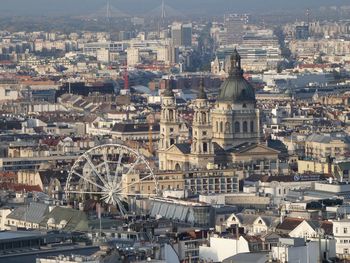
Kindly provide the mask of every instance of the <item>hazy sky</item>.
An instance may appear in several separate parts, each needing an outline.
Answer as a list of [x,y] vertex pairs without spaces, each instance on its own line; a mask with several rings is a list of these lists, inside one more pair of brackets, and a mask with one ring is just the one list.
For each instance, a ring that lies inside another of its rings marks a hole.
[[[218,13],[223,12],[240,12],[244,11],[248,12],[261,11],[284,10],[315,8],[322,6],[339,5],[350,5],[350,0],[165,0],[166,4],[180,11],[192,12],[196,13],[204,11]],[[5,14],[31,15],[36,14],[48,15],[53,14],[85,14],[101,8],[106,5],[107,0],[0,0],[0,13]],[[110,0],[111,5],[130,14],[150,11],[160,5],[161,0]]]

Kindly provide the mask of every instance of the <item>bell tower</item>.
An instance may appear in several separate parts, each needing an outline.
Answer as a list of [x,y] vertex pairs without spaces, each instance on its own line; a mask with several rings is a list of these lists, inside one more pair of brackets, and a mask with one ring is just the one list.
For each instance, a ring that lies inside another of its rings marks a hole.
[[158,149],[160,165],[161,170],[167,169],[166,166],[166,151],[170,146],[179,142],[179,122],[178,113],[177,109],[176,102],[172,89],[169,85],[163,93],[162,98],[161,108],[160,127],[160,137]]
[[192,167],[199,168],[206,168],[207,164],[214,162],[214,151],[212,141],[212,129],[210,119],[210,109],[206,94],[204,88],[203,80],[201,80],[200,89],[197,99],[194,102],[194,114],[192,126],[191,158],[190,162]]

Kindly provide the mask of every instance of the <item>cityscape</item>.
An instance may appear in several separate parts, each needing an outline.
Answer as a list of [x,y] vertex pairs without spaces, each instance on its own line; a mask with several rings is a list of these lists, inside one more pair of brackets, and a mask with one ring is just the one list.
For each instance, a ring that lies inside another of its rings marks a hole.
[[350,0],[264,1],[202,0],[2,0],[0,11],[0,263],[143,263],[291,263],[350,262]]

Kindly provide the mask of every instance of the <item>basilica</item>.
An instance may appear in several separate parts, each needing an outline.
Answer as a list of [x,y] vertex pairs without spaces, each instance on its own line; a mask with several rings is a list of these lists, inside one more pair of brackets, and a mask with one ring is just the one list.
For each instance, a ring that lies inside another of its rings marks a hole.
[[228,78],[222,84],[216,101],[213,106],[208,100],[202,84],[197,98],[193,102],[194,113],[191,131],[189,135],[190,141],[186,142],[181,141],[180,134],[181,121],[179,119],[178,111],[174,95],[170,87],[165,90],[162,97],[162,103],[160,125],[160,139],[158,148],[159,162],[159,166],[160,170],[177,170],[200,169],[208,169],[211,167],[228,167],[233,164],[245,162],[246,163],[266,161],[267,160],[275,161],[278,157],[279,152],[266,146],[262,141],[262,132],[260,111],[256,106],[255,92],[253,87],[243,76],[243,71],[241,67],[241,58],[236,49],[230,59],[231,66]]

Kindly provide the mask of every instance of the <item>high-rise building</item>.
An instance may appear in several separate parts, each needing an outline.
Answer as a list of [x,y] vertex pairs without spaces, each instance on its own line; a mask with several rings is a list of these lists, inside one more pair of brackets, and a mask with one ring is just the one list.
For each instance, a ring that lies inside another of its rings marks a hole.
[[139,63],[139,49],[137,48],[128,48],[127,51],[127,62],[128,66],[134,66]]
[[227,31],[227,39],[226,43],[229,44],[238,44],[242,42],[244,34],[244,25],[246,25],[249,21],[249,15],[247,14],[229,14],[224,16],[225,27]]
[[190,23],[188,24],[183,24],[182,27],[182,46],[184,46],[188,47],[192,46],[192,24]]
[[295,38],[298,40],[305,40],[309,38],[309,26],[307,25],[298,25],[300,26],[296,26],[295,31]]
[[192,24],[190,23],[188,24],[174,23],[171,28],[171,32],[172,42],[174,46],[184,46],[188,47],[192,45]]
[[171,34],[172,42],[174,46],[181,46],[182,44],[182,24],[178,23],[176,23],[172,25],[171,30]]

